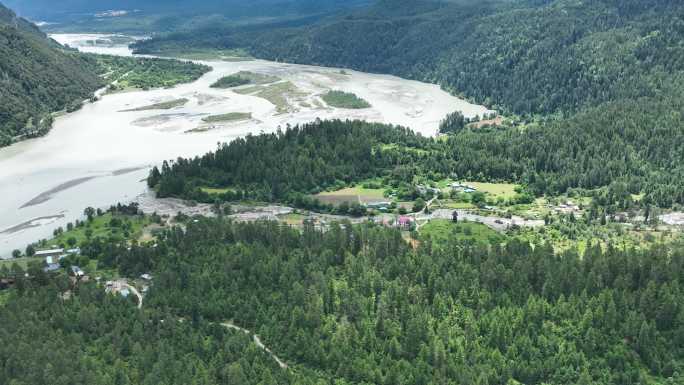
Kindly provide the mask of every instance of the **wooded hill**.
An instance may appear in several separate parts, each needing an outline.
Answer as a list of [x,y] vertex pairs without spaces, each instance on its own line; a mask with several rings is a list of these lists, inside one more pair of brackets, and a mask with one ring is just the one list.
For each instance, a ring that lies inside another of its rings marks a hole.
[[[19,267],[0,269],[0,278],[17,277],[17,288],[0,296],[0,363],[0,383],[16,385],[251,384],[388,384],[458,385],[625,384],[682,384],[684,369],[684,294],[680,283],[684,277],[683,248],[660,246],[645,250],[588,247],[582,258],[574,251],[554,255],[551,246],[511,240],[505,244],[480,245],[459,239],[458,234],[438,242],[424,237],[416,250],[403,240],[400,231],[369,225],[333,224],[326,233],[307,226],[302,231],[272,222],[238,224],[224,219],[188,219],[185,226],[164,231],[151,246],[132,245],[113,238],[94,237],[80,245],[85,255],[103,269],[113,269],[122,276],[133,277],[152,272],[153,283],[140,310],[131,299],[109,296],[93,280],[73,287],[64,275],[47,276],[40,265],[29,267],[29,279]],[[219,326],[227,320],[258,333],[266,345],[290,366],[283,370],[245,335]]]
[[0,146],[11,143],[13,137],[22,135],[29,136],[40,134],[48,130],[51,124],[50,113],[64,109],[70,104],[89,98],[95,90],[103,86],[104,82],[98,75],[98,66],[94,59],[64,49],[56,43],[49,39],[32,24],[16,16],[12,11],[0,5],[0,99]]
[[21,139],[43,135],[50,129],[53,121],[52,113],[64,110],[72,112],[80,108],[83,100],[90,98],[97,89],[107,84],[116,83],[110,87],[109,91],[170,87],[195,80],[211,70],[209,66],[188,62],[168,59],[123,57],[80,53],[63,47],[49,38],[34,25],[18,17],[11,11],[0,6],[0,77],[2,84],[0,88],[0,147]]
[[140,42],[137,49],[145,54],[181,46],[233,48],[246,48],[257,57],[299,63],[347,67],[364,71],[390,73],[435,83],[499,110],[520,114],[566,112],[608,101],[659,95],[661,88],[684,71],[683,30],[684,4],[664,0],[600,0],[588,2],[569,0],[542,1],[538,0],[494,1],[382,0],[367,8],[304,26],[264,25],[247,29],[231,28],[194,31]]
[[[227,200],[252,199],[284,202],[311,209],[323,208],[305,196],[329,189],[341,188],[371,178],[382,178],[385,184],[396,188],[411,189],[419,177],[436,181],[455,176],[471,180],[496,182],[512,178],[523,181],[531,193],[557,195],[573,188],[607,190],[608,213],[636,205],[631,194],[645,194],[641,204],[670,207],[684,204],[684,169],[675,161],[684,161],[684,139],[679,118],[666,114],[663,105],[633,103],[624,117],[612,110],[599,121],[591,112],[579,114],[566,122],[531,127],[521,133],[516,127],[463,129],[444,139],[424,138],[404,128],[358,121],[319,121],[278,132],[237,139],[201,157],[165,162],[161,169],[153,168],[148,181],[161,197],[173,196],[212,203],[217,198]],[[663,125],[655,135],[629,123],[640,119]],[[231,192],[222,196],[208,195],[201,187],[229,188]],[[603,131],[598,137],[589,133]]]

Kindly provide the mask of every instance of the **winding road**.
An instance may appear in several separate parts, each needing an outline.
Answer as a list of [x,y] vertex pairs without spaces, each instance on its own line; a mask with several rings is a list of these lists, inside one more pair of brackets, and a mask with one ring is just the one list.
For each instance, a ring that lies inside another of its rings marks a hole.
[[263,344],[258,335],[254,334],[248,330],[231,323],[224,322],[220,324],[227,328],[240,331],[246,334],[253,336],[253,340],[256,345],[270,355],[282,369],[287,369],[289,366],[276,355],[267,347]]
[[[273,353],[271,349],[264,345],[259,336],[253,333],[249,330],[229,322],[223,322],[219,324],[224,327],[242,332],[246,334],[251,335],[254,342],[259,348],[263,350],[267,353],[274,359],[281,369],[288,369],[288,365],[281,359],[277,355]],[[138,303],[137,308],[141,310],[143,303],[143,297],[141,293],[133,286],[126,283],[121,283],[121,288],[124,289],[125,288],[131,291],[138,299]],[[181,317],[180,322],[184,321]]]
[[143,302],[143,297],[141,293],[133,286],[126,284],[126,286],[138,299],[138,303],[137,308],[140,309],[142,308]]

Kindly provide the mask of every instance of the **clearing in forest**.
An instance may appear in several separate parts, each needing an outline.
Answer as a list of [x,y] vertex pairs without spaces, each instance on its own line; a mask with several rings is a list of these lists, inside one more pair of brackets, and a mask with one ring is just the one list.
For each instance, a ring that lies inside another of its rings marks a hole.
[[355,187],[350,187],[335,191],[318,193],[314,197],[323,203],[334,204],[339,204],[344,202],[351,203],[370,203],[386,201],[390,199],[384,197],[384,189],[369,189],[359,186]]
[[419,228],[421,239],[431,239],[434,244],[443,244],[450,240],[456,239],[461,240],[467,240],[485,244],[497,244],[501,243],[506,239],[503,235],[485,225],[480,223],[460,221],[459,223],[455,223],[449,220],[439,219],[434,219]]

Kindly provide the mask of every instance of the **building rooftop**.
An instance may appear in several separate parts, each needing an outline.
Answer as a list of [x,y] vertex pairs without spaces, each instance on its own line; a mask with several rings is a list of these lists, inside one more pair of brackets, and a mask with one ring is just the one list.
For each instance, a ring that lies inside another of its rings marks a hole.
[[64,249],[59,248],[59,249],[39,250],[35,252],[35,256],[44,256],[51,255],[60,254],[64,252]]
[[48,264],[44,269],[43,268],[44,272],[50,272],[59,270],[61,266],[59,264],[55,263],[50,263],[52,264]]

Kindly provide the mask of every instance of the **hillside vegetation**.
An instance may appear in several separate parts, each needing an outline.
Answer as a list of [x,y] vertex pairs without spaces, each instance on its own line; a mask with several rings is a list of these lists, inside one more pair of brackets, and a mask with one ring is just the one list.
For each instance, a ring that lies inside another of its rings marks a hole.
[[192,82],[211,70],[211,67],[187,61],[153,58],[137,58],[103,55],[97,55],[96,59],[105,80],[110,83],[117,82],[109,86],[109,91],[126,90],[147,90],[153,88],[169,88],[179,84]]
[[38,135],[48,130],[51,124],[49,113],[67,108],[71,104],[89,98],[95,90],[103,86],[104,82],[98,75],[98,65],[94,59],[63,49],[56,43],[50,40],[31,24],[17,17],[7,9],[0,6],[0,84],[0,146],[11,143],[13,137]]
[[33,24],[16,16],[12,11],[0,5],[0,86],[0,147],[10,144],[17,140],[43,135],[49,131],[53,122],[52,114],[64,110],[70,113],[80,108],[83,101],[93,97],[94,91],[109,84],[109,91],[114,91],[170,87],[195,80],[212,69],[207,66],[183,61],[151,58],[140,58],[85,54],[64,48],[46,36]]
[[189,34],[176,34],[138,43],[139,52],[149,53],[174,45],[209,46],[227,48],[246,47],[255,56],[292,62],[347,67],[365,71],[389,73],[434,82],[494,108],[519,114],[566,112],[612,100],[656,95],[668,78],[677,76],[684,68],[684,61],[681,43],[684,33],[681,27],[684,7],[681,3],[663,0],[639,0],[578,2],[574,0],[496,2],[407,0],[383,0],[366,9],[326,19],[315,24],[296,28],[283,28],[278,26],[243,29],[225,29],[218,36],[215,28],[205,33],[201,28]]
[[[179,159],[152,170],[148,182],[163,197],[173,196],[209,202],[216,198],[205,193],[201,187],[233,188],[235,192],[224,196],[228,200],[243,198],[284,202],[308,206],[317,204],[304,200],[302,195],[353,185],[369,178],[382,178],[387,185],[406,190],[414,188],[415,181],[421,178],[437,181],[454,176],[468,180],[496,182],[513,178],[522,180],[532,194],[556,196],[572,189],[592,191],[605,195],[601,202],[609,214],[635,206],[632,194],[644,194],[641,204],[668,207],[684,205],[684,170],[679,162],[684,161],[684,153],[681,124],[677,115],[665,114],[656,103],[641,105],[634,103],[625,115],[609,114],[600,119],[591,110],[565,122],[533,127],[521,132],[515,127],[462,130],[444,139],[424,138],[404,128],[357,121],[321,121],[294,127],[277,133],[246,137],[221,146],[214,152],[192,159]],[[661,126],[656,135],[650,135],[640,125],[630,126],[628,122],[644,118]]]
[[[11,384],[305,384],[476,384],[680,384],[684,360],[684,306],[680,282],[684,274],[683,249],[662,246],[642,251],[589,247],[582,258],[574,251],[555,255],[550,247],[511,240],[501,247],[502,236],[479,233],[486,229],[460,225],[457,236],[445,238],[429,232],[415,250],[402,240],[399,230],[370,225],[333,225],[325,233],[307,225],[302,231],[272,222],[234,223],[227,219],[187,219],[185,226],[162,231],[151,245],[132,245],[112,238],[94,237],[80,244],[85,256],[100,269],[115,269],[120,276],[136,277],[151,272],[155,282],[146,295],[142,309],[137,309],[132,300],[108,295],[94,281],[71,284],[63,274],[46,275],[38,264],[28,267],[29,279],[19,267],[0,269],[0,278],[17,277],[17,288],[0,298],[0,338],[1,382]],[[283,370],[245,335],[219,326],[227,321],[257,332],[267,346],[290,365]],[[493,237],[489,246],[480,242]]]
[[641,0],[577,2],[573,0],[496,2],[382,0],[368,8],[301,27],[263,26],[251,29],[225,29],[221,35],[212,29],[211,39],[200,29],[191,34],[177,34],[138,43],[138,50],[149,53],[180,45],[248,49],[252,55],[264,58],[390,73],[441,84],[444,88],[505,113],[517,115],[512,124],[483,130],[465,129],[464,121],[441,130],[451,134],[451,157],[458,162],[448,167],[462,175],[481,180],[504,180],[527,184],[536,193],[559,194],[574,188],[610,187],[621,195],[647,193],[648,202],[667,207],[683,203],[682,186],[684,147],[681,130],[683,109],[681,90],[684,86],[684,4],[662,0]]

